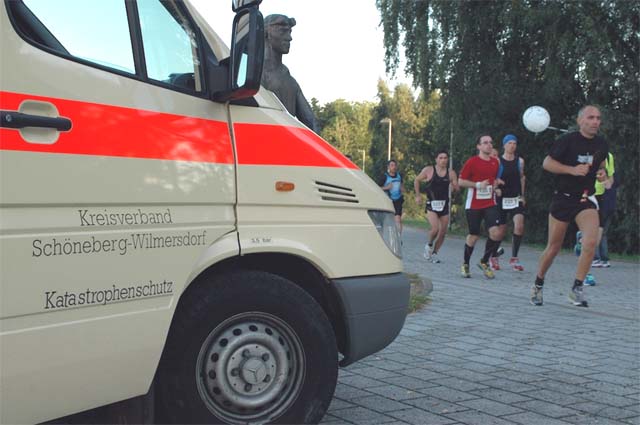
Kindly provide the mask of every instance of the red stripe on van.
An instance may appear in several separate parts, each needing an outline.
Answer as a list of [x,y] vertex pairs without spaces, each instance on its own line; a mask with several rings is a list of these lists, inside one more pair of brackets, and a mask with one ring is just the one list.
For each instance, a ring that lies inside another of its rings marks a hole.
[[[17,111],[24,100],[31,100],[50,103],[56,106],[60,116],[72,119],[72,129],[68,132],[60,132],[58,140],[52,144],[31,143],[24,140],[17,129],[0,128],[0,150],[155,159],[233,164],[233,154],[226,122],[109,105],[7,92],[0,92],[0,110]],[[239,165],[279,165],[328,167],[358,169],[358,167],[315,133],[305,128],[263,124],[242,123],[234,125]]]
[[121,157],[233,164],[233,155],[227,123],[219,121],[108,105],[6,92],[0,92],[0,109],[4,110],[17,111],[24,100],[32,100],[51,103],[57,107],[60,116],[68,118],[72,121],[72,129],[68,132],[61,132],[57,141],[52,144],[27,143],[20,135],[18,130],[4,128],[0,128],[0,150],[4,150]]
[[277,165],[310,166],[344,168],[357,169],[358,167],[336,149],[313,132],[305,128],[285,126],[260,124],[239,123],[234,125],[234,130],[239,164],[246,165]]

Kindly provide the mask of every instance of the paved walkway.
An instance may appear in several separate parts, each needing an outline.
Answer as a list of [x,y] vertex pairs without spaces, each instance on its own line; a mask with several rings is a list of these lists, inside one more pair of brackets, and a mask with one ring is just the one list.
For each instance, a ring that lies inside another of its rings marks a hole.
[[[406,227],[403,235],[405,271],[432,278],[434,287],[430,303],[420,311],[410,315],[399,337],[386,349],[341,371],[335,397],[323,423],[378,424],[640,424],[640,264],[613,262],[613,268],[593,271],[598,285],[585,289],[591,308],[572,307],[567,298],[575,270],[576,256],[562,254],[553,265],[546,278],[544,306],[535,308],[528,303],[529,293],[540,251],[523,247],[520,254],[525,272],[499,271],[495,280],[485,280],[476,265],[484,249],[484,239],[479,242],[472,258],[472,279],[459,278],[464,242],[461,238],[448,238],[440,254],[443,264],[428,264],[421,256],[426,237],[423,231]],[[506,257],[510,254],[510,245],[505,243]]]

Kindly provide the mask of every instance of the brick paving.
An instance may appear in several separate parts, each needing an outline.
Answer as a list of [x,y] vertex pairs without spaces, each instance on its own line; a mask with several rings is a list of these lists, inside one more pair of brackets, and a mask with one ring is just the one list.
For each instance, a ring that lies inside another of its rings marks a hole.
[[[585,424],[640,424],[640,263],[612,262],[612,268],[593,270],[598,285],[585,288],[590,308],[573,307],[566,298],[575,272],[576,256],[564,253],[557,258],[546,278],[544,307],[530,306],[528,297],[540,251],[526,247],[521,248],[520,256],[525,272],[498,271],[494,280],[486,280],[476,266],[484,248],[484,238],[477,245],[472,259],[471,280],[458,277],[465,241],[461,238],[448,238],[439,254],[444,263],[428,264],[421,256],[426,237],[424,230],[406,227],[403,235],[405,271],[431,278],[434,287],[429,304],[419,311],[408,316],[405,326],[395,342],[382,351],[341,370],[335,397],[323,424]],[[507,265],[511,246],[505,242],[506,258],[501,264]]]

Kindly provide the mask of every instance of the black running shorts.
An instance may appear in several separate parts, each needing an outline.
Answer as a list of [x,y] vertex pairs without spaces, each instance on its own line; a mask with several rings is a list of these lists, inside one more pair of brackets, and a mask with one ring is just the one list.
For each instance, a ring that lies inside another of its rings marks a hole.
[[425,212],[432,212],[436,213],[439,217],[441,217],[449,215],[449,201],[445,199],[445,204],[442,210],[440,211],[434,211],[431,206],[431,201],[427,201],[426,204],[425,208]]
[[392,200],[396,216],[402,216],[403,208],[403,206],[404,198],[402,197],[397,200]]
[[597,209],[597,206],[591,200],[578,196],[557,192],[553,196],[549,211],[552,217],[563,222],[572,222],[580,212],[587,209]]
[[[498,203],[499,220],[501,225],[505,224],[516,215],[520,214],[525,215],[525,208],[521,201],[516,208],[510,209],[503,209],[501,206],[501,202]],[[499,197],[497,201],[500,201]]]
[[492,227],[496,226],[500,224],[499,213],[496,206],[483,209],[468,209],[465,211],[469,229],[469,235],[479,235],[482,220],[484,219],[484,223],[487,230]]

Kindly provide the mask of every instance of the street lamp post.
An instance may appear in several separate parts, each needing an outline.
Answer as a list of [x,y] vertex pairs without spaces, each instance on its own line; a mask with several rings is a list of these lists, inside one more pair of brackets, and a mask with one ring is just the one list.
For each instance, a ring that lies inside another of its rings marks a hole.
[[362,171],[365,172],[366,156],[366,151],[365,149],[361,149],[362,153]]
[[392,125],[392,121],[390,118],[386,117],[387,118],[384,118],[379,122],[383,124],[388,123],[388,161],[390,161],[391,157],[391,147],[392,141],[391,137]]

